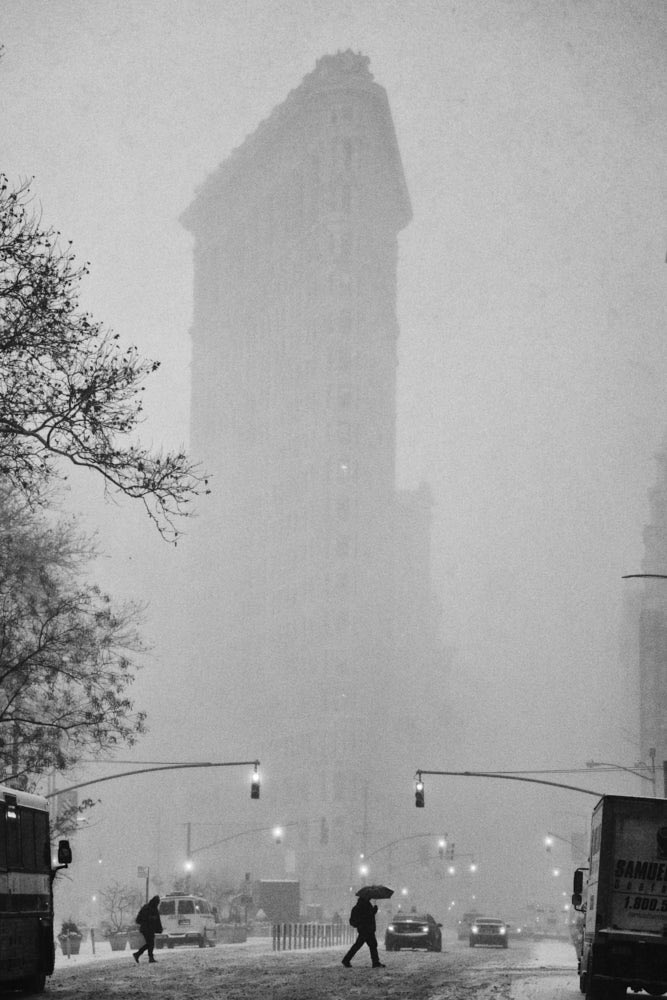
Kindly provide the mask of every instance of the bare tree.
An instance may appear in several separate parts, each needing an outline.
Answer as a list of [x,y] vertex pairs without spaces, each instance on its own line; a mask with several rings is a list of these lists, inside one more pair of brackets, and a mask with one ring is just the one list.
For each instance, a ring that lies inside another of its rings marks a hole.
[[141,904],[141,895],[137,889],[120,883],[116,881],[112,881],[100,892],[102,904],[106,914],[106,918],[103,922],[103,929],[107,935],[125,932],[134,922],[134,917]]
[[188,513],[191,501],[206,488],[206,481],[183,452],[150,452],[133,438],[142,417],[141,397],[146,379],[160,364],[140,357],[134,347],[123,348],[119,340],[79,308],[77,291],[89,265],[77,266],[70,243],[63,249],[58,231],[41,227],[32,210],[29,183],[12,189],[5,175],[0,174],[0,474],[32,503],[40,501],[49,482],[63,475],[61,459],[97,471],[111,490],[142,501],[163,536],[174,541],[178,535],[174,518]]
[[97,586],[85,582],[84,567],[92,552],[90,544],[70,525],[50,525],[5,490],[0,492],[0,764],[14,783],[30,786],[40,774],[72,767],[85,754],[100,755],[122,744],[132,745],[145,728],[145,713],[135,711],[128,694],[137,664],[131,658],[145,650],[138,631],[143,609],[131,602],[116,606]]

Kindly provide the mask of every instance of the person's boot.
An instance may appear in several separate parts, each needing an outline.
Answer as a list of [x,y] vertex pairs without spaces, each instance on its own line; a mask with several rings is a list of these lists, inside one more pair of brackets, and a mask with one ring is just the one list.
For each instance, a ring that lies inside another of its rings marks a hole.
[[139,956],[138,952],[133,952],[133,957],[136,963],[139,964]]

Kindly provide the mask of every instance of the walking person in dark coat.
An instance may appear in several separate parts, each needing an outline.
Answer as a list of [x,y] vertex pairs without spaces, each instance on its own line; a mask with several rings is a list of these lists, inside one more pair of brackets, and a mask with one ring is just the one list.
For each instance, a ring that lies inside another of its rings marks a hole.
[[148,903],[144,904],[137,915],[136,922],[139,926],[140,931],[146,941],[133,955],[135,962],[139,963],[140,956],[147,950],[150,964],[155,962],[154,953],[155,935],[163,930],[158,908],[160,897],[156,895],[150,899]]
[[364,944],[368,945],[370,951],[373,969],[386,967],[380,962],[378,952],[378,945],[375,932],[376,928],[375,914],[379,911],[377,905],[372,904],[369,899],[361,896],[351,911],[350,921],[357,931],[357,938],[342,960],[342,964],[348,969],[351,965],[351,960]]

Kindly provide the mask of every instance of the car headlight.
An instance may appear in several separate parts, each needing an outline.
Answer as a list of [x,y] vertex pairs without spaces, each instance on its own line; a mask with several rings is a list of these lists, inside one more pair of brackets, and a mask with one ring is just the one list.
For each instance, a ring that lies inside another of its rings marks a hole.
[[501,927],[499,930],[499,932],[501,935],[505,935],[506,933],[506,929],[505,927]]
[[477,934],[479,930],[477,926],[473,926],[471,929],[471,931],[473,934]]
[[429,931],[429,927],[428,926],[424,926],[421,928],[423,932],[427,932]]
[[387,928],[387,931],[392,932],[396,929],[395,928],[394,925],[390,924]]

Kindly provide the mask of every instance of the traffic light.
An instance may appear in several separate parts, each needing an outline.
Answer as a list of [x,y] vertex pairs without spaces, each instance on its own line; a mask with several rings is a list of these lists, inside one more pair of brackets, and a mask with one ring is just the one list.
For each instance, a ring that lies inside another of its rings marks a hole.
[[425,801],[424,790],[424,784],[422,780],[420,774],[417,778],[415,786],[415,806],[418,808],[424,808]]
[[250,794],[252,799],[260,799],[260,782],[258,769],[256,764],[251,780],[251,790]]

